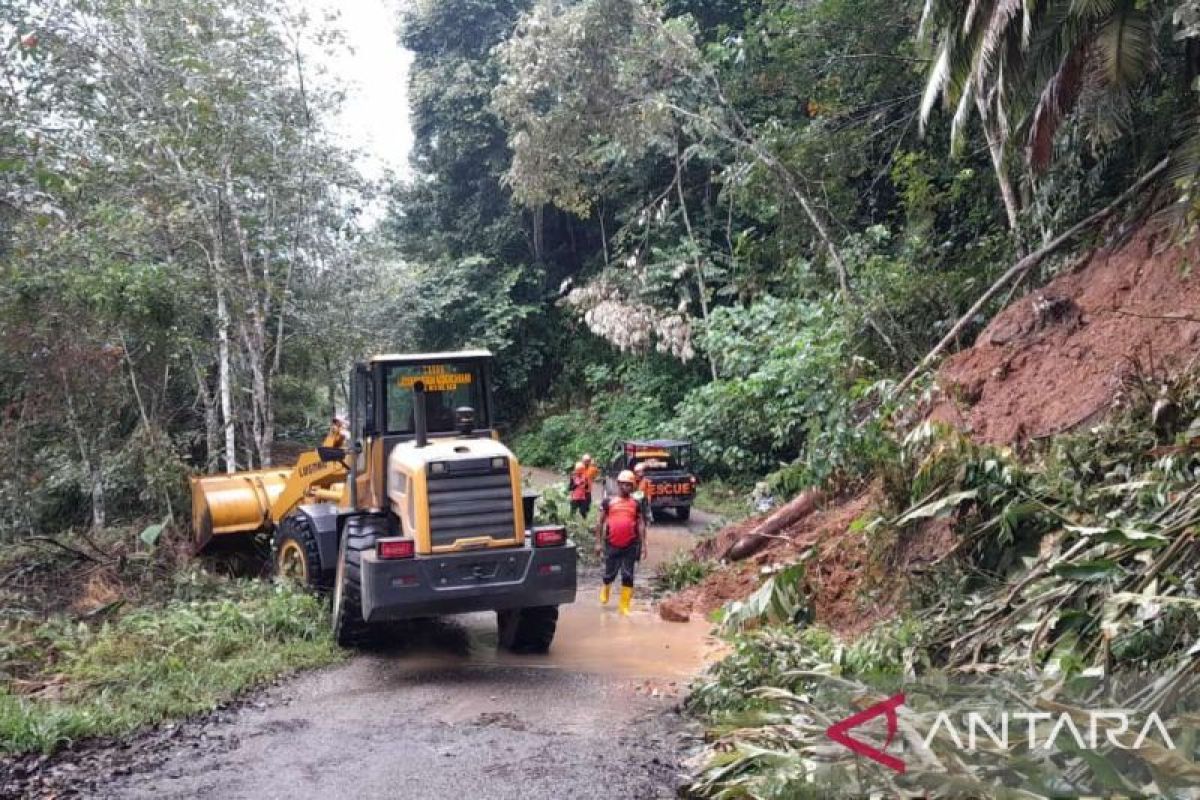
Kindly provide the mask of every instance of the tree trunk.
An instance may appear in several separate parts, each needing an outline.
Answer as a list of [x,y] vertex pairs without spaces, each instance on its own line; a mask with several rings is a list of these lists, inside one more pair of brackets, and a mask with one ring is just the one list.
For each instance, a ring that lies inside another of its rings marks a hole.
[[67,408],[68,422],[74,434],[82,463],[85,471],[88,475],[90,486],[92,528],[97,531],[104,527],[106,518],[105,495],[103,484],[103,471],[100,456],[93,457],[90,451],[87,438],[84,434],[76,409],[73,392],[64,372],[60,374]]
[[224,430],[225,467],[227,472],[235,472],[237,468],[236,447],[236,421],[233,413],[231,359],[229,336],[230,318],[223,288],[218,285],[217,290],[218,376],[220,406]]
[[267,376],[267,327],[271,309],[269,256],[262,257],[261,272],[256,272],[252,247],[240,216],[241,212],[233,180],[231,166],[227,161],[224,165],[226,203],[229,209],[229,217],[237,242],[246,283],[244,290],[247,301],[245,305],[246,319],[240,322],[239,331],[244,350],[244,355],[251,374],[252,403],[251,424],[251,437],[260,467],[270,466],[273,435],[270,408],[269,383]]
[[1009,231],[1017,231],[1021,207],[1019,199],[1012,186],[1005,161],[1006,136],[995,127],[983,97],[976,96],[976,103],[995,173],[1006,215]]
[[[679,203],[687,234],[693,250],[693,267],[697,281],[702,318],[707,325],[709,317],[706,282],[703,273],[700,249],[695,237],[682,187],[682,164],[677,147],[675,183]],[[706,353],[713,381],[717,381],[719,377],[716,362],[712,353]]]
[[97,464],[89,467],[89,471],[91,483],[92,525],[93,530],[100,530],[104,528],[106,519],[105,496],[103,484],[103,471],[101,465]]
[[219,460],[220,446],[220,424],[216,400],[213,392],[209,389],[207,377],[201,367],[193,349],[189,345],[188,349],[192,364],[197,390],[197,396],[204,411],[205,425],[205,456],[204,473],[212,473],[217,466]]
[[759,551],[772,538],[779,536],[802,519],[813,513],[824,498],[823,491],[814,488],[805,491],[772,513],[769,517],[753,530],[734,540],[724,552],[719,555],[719,559],[734,561],[745,559]]
[[337,399],[338,393],[338,386],[337,373],[334,369],[328,354],[324,354],[324,358],[327,386],[328,417],[332,420],[338,413]]
[[543,261],[544,243],[544,205],[538,205],[533,211],[532,217],[533,225],[533,244],[535,261],[539,263]]

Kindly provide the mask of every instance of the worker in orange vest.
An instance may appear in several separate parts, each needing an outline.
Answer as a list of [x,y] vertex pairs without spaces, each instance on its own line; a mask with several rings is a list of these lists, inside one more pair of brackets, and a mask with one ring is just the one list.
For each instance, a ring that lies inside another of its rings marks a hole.
[[592,499],[591,482],[586,475],[584,464],[580,461],[576,463],[574,469],[568,479],[568,492],[570,503],[571,515],[577,511],[585,521],[589,513]]
[[584,469],[584,473],[588,481],[590,491],[596,480],[600,477],[601,471],[593,462],[593,457],[589,454],[585,453],[581,459]]
[[621,580],[619,610],[622,615],[629,615],[632,599],[636,564],[646,553],[646,524],[641,505],[633,496],[637,480],[633,472],[625,469],[617,476],[617,496],[606,498],[602,501],[599,520],[596,532],[596,551],[599,556],[603,546],[604,562],[603,582],[600,598],[602,604],[607,604],[610,598],[611,586],[619,572]]

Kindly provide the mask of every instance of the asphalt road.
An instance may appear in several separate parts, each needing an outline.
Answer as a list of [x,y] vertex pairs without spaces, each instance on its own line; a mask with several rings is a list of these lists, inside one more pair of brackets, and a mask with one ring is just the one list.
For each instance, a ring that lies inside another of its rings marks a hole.
[[[581,797],[672,798],[695,733],[676,710],[691,677],[701,668],[713,645],[706,622],[675,624],[660,621],[642,593],[632,616],[624,618],[598,604],[596,573],[584,572],[577,602],[562,609],[558,636],[549,656],[516,656],[496,651],[494,614],[473,615],[411,630],[403,647],[360,655],[340,666],[299,676],[262,694],[240,708],[182,728],[164,744],[158,741],[144,760],[124,759],[118,775],[80,777],[84,795],[110,798],[366,798],[553,799]],[[688,526],[654,525],[648,567],[685,545],[712,520],[697,512]],[[547,472],[533,475],[535,485],[560,480]]]

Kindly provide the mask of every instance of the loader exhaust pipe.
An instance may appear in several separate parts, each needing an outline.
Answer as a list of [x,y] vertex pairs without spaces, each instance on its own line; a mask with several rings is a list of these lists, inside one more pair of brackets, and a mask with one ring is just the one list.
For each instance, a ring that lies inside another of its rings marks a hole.
[[425,391],[425,384],[421,381],[416,381],[413,386],[414,398],[414,406],[413,410],[414,418],[415,447],[424,449],[428,444],[428,434],[426,414]]

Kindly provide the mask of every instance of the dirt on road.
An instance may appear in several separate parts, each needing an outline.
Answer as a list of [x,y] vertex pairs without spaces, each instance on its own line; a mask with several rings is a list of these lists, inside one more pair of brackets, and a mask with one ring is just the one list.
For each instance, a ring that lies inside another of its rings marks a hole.
[[[31,774],[8,785],[22,787],[18,796],[128,798],[370,798],[555,799],[598,794],[626,798],[673,797],[682,772],[681,761],[699,740],[677,710],[689,681],[716,650],[706,622],[668,623],[657,618],[643,590],[628,619],[598,602],[598,574],[590,570],[581,574],[577,603],[562,608],[558,634],[548,656],[519,656],[497,651],[494,614],[479,614],[413,626],[395,648],[360,654],[341,666],[295,677],[206,718],[163,728],[126,742],[85,745],[44,762],[27,762]],[[688,525],[654,525],[640,583],[645,587],[654,565],[695,542],[692,532],[708,522],[698,513]],[[557,476],[541,475],[533,483],[557,482]]]

